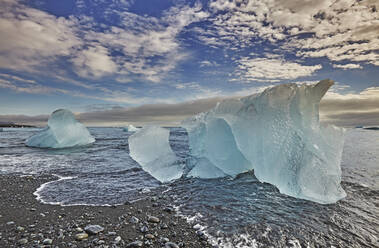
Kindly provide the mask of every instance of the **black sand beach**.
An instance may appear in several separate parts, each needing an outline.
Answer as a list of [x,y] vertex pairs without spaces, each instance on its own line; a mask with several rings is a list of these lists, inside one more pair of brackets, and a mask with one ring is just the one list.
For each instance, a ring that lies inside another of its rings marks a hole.
[[0,247],[105,247],[163,247],[167,248],[184,247],[211,247],[202,233],[195,230],[183,218],[176,216],[175,212],[170,206],[170,199],[161,196],[156,192],[152,192],[146,199],[123,205],[107,207],[91,206],[63,206],[43,204],[37,201],[33,193],[41,184],[56,179],[49,175],[37,177],[33,176],[21,177],[0,175]]

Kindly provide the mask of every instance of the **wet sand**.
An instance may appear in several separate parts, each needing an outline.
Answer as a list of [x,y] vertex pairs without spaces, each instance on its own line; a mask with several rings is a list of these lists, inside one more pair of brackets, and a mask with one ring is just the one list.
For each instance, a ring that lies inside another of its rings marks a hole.
[[150,192],[146,199],[122,205],[105,207],[99,206],[64,206],[44,204],[38,201],[33,193],[41,184],[57,179],[52,176],[28,176],[24,177],[9,175],[0,175],[0,247],[107,247],[163,247],[167,248],[184,247],[211,247],[202,232],[197,231],[182,218],[176,215],[174,209],[170,207],[170,199],[162,196],[159,192]]

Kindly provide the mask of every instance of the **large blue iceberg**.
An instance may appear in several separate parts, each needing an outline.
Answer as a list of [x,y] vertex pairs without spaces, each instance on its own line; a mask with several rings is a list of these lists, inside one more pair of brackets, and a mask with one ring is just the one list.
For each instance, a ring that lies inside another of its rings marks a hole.
[[76,120],[75,117],[71,111],[64,109],[60,109],[53,112],[49,118],[47,127],[40,132],[27,139],[26,144],[27,146],[45,148],[63,148],[81,146],[90,144],[94,142],[95,140],[91,135],[85,126]]
[[256,177],[262,182],[266,182],[274,185],[284,194],[321,203],[334,203],[347,195],[340,185],[341,179],[341,172],[340,163],[342,154],[344,135],[344,129],[320,124],[319,119],[319,104],[322,97],[333,84],[332,80],[323,80],[314,85],[300,84],[284,84],[269,88],[260,93],[236,99],[230,99],[222,101],[213,109],[205,113],[201,113],[186,120],[182,124],[188,133],[191,156],[187,164],[187,176],[205,178],[220,177],[228,175],[233,177],[246,171],[253,170]]

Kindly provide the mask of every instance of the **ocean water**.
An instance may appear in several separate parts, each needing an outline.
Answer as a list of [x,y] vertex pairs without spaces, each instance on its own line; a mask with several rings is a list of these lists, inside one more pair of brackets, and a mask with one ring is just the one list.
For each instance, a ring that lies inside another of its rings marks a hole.
[[[38,129],[5,128],[0,134],[0,174],[28,175],[33,174],[51,174],[58,175],[60,179],[41,186],[36,193],[36,197],[45,203],[66,205],[81,204],[103,205],[110,204],[119,204],[141,198],[148,189],[162,187],[166,195],[174,199],[173,203],[181,215],[185,216],[192,225],[197,224],[209,237],[212,242],[222,247],[379,247],[379,131],[358,129],[349,129],[346,134],[342,162],[342,185],[347,194],[346,198],[334,204],[324,205],[283,195],[272,185],[258,182],[252,173],[243,174],[234,179],[227,178],[217,179],[183,179],[167,184],[161,184],[142,169],[128,154],[128,137],[132,134],[119,128],[89,128],[90,132],[97,139],[94,144],[86,147],[65,149],[42,149],[26,147],[24,143],[25,139],[37,132]],[[177,156],[184,159],[188,156],[188,136],[183,128],[170,128],[170,143]]]

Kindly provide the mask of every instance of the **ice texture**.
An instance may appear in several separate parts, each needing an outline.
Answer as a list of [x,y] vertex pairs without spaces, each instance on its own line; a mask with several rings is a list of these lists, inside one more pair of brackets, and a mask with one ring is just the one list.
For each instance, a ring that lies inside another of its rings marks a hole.
[[169,143],[169,130],[156,126],[147,126],[130,136],[128,141],[129,145],[130,155],[135,161],[139,163],[144,170],[161,182],[167,182],[181,177],[183,173],[183,169],[184,165],[179,162],[175,154],[172,150]]
[[139,130],[140,129],[136,127],[130,124],[131,125],[127,125],[129,126],[123,128],[123,131],[126,132],[135,132]]
[[71,111],[64,109],[58,109],[52,113],[48,120],[48,126],[38,133],[27,139],[26,144],[27,146],[45,148],[63,148],[81,146],[90,144],[94,142],[95,140],[91,135],[85,126],[76,120],[75,117]]
[[[323,80],[314,85],[300,84],[284,84],[269,88],[260,93],[236,99],[230,99],[220,102],[214,109],[190,118],[183,122],[183,126],[187,129],[192,158],[190,164],[194,171],[187,173],[191,176],[208,178],[212,175],[211,168],[216,168],[215,177],[222,172],[232,176],[253,169],[256,177],[262,182],[266,182],[274,185],[284,194],[321,203],[333,203],[347,195],[340,185],[341,179],[341,170],[340,166],[344,136],[344,129],[333,126],[321,125],[319,121],[319,104],[322,97],[333,84],[332,80]],[[201,161],[197,166],[195,161]]]
[[[186,121],[184,125],[189,133],[189,142],[191,150],[192,160],[190,161],[194,166],[192,170],[189,174],[190,176],[203,178],[218,177],[223,174],[233,176],[247,171],[251,169],[251,164],[238,149],[231,128],[224,119],[202,113]],[[213,173],[209,173],[210,168],[218,168],[218,172]],[[203,175],[201,171],[209,171]],[[197,162],[191,162],[195,158]],[[197,173],[192,172],[197,170]]]

